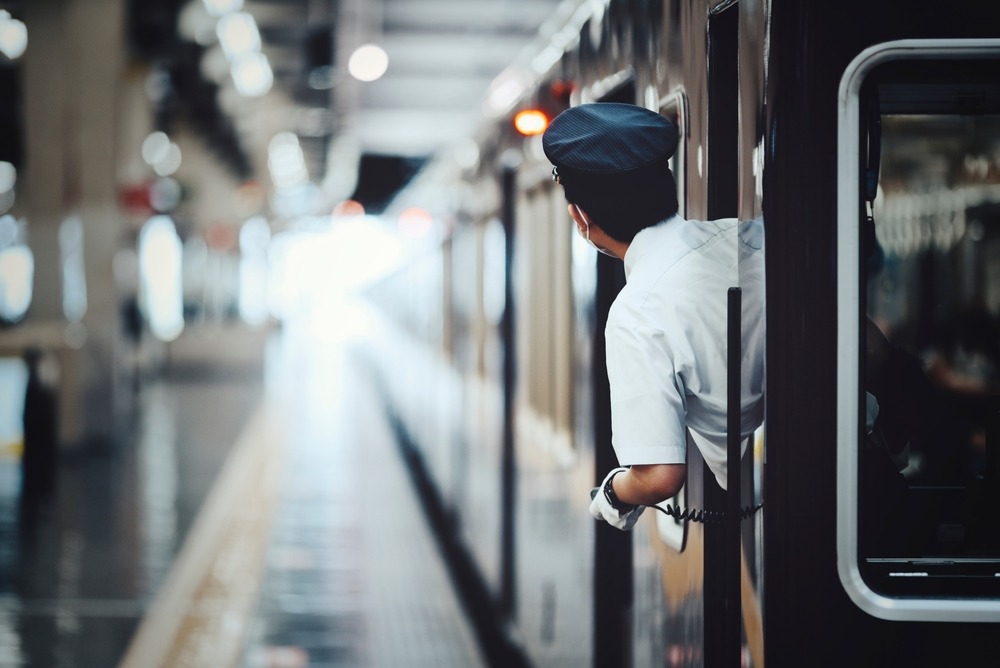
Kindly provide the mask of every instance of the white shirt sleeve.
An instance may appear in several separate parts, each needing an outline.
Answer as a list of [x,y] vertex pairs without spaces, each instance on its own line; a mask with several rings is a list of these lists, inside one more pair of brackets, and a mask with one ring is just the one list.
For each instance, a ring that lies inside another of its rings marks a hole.
[[683,464],[686,460],[685,416],[687,407],[684,390],[667,335],[661,330],[640,324],[609,319],[606,330],[607,364],[611,393],[612,441],[619,463],[624,466],[638,464]]

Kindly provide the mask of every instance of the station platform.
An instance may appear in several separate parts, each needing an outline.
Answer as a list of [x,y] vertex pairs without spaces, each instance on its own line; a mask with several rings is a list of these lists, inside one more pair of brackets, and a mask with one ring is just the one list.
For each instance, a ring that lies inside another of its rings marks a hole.
[[[487,665],[422,508],[376,386],[356,350],[376,339],[365,328],[379,326],[358,305],[342,305],[289,322],[269,337],[263,358],[235,364],[223,336],[217,357],[203,341],[198,364],[177,365],[138,387],[136,416],[129,442],[113,450],[62,457],[50,491],[25,497],[19,492],[19,460],[7,452],[0,460],[0,668],[69,666],[139,668],[194,666],[263,668]],[[211,361],[226,358],[224,369]]]

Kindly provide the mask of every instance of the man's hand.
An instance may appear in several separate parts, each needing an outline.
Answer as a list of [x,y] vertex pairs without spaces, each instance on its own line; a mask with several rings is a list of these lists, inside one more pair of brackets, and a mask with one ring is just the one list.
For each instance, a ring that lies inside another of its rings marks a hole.
[[611,470],[600,486],[595,488],[591,492],[590,514],[596,519],[605,521],[613,527],[625,531],[631,530],[646,506],[638,505],[634,506],[622,513],[612,505],[611,501],[605,493],[605,486],[610,484],[610,480],[614,476],[627,470],[624,466]]

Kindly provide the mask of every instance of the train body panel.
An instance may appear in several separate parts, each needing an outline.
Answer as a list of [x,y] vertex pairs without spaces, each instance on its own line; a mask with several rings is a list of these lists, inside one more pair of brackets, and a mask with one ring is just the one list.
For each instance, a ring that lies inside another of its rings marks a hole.
[[[517,103],[556,111],[582,102],[621,101],[647,106],[677,121],[682,139],[672,162],[682,215],[691,219],[763,219],[766,244],[766,416],[740,464],[741,550],[727,549],[720,524],[680,521],[649,509],[630,535],[594,523],[587,512],[587,493],[613,465],[602,321],[624,279],[620,264],[597,255],[576,234],[537,138],[518,136],[506,115],[484,129],[475,166],[452,169],[438,186],[451,189],[448,232],[420,261],[441,266],[424,283],[405,273],[381,287],[379,295],[399,314],[423,308],[445,313],[443,329],[410,324],[444,368],[449,381],[427,380],[427,399],[440,407],[405,415],[424,458],[495,617],[524,661],[535,665],[729,666],[737,659],[747,665],[991,665],[987,641],[996,630],[1000,597],[988,587],[970,596],[984,612],[895,613],[921,596],[890,589],[904,578],[871,570],[903,555],[910,566],[930,558],[946,571],[942,550],[953,550],[956,562],[993,564],[993,525],[937,520],[935,542],[922,553],[878,553],[868,527],[877,510],[865,491],[865,469],[857,469],[855,528],[844,522],[844,453],[855,445],[866,463],[865,400],[873,386],[844,387],[844,378],[867,378],[874,349],[863,335],[866,322],[897,325],[888,338],[904,347],[903,327],[921,323],[901,311],[928,309],[927,282],[944,281],[932,296],[945,305],[979,299],[989,314],[1000,317],[1000,291],[988,287],[1000,271],[995,184],[1000,168],[987,157],[1000,149],[1000,105],[982,56],[968,67],[873,66],[870,82],[846,101],[840,86],[853,61],[867,48],[895,40],[944,39],[963,41],[1000,37],[998,9],[974,1],[951,4],[874,2],[810,3],[787,0],[582,3],[548,45],[556,50]],[[908,467],[908,493],[984,506],[990,498],[997,425],[985,419],[971,428],[976,481],[967,485],[928,483]],[[875,234],[884,262],[877,274],[860,255],[867,223],[864,196],[845,236],[842,153],[860,145],[864,162],[855,192],[881,157],[882,179],[872,182]],[[901,214],[899,207],[928,206],[913,183],[941,177],[933,151],[981,176],[974,187],[951,182],[938,193],[973,192],[981,199],[945,214]],[[727,500],[694,447],[689,447],[687,484],[672,505],[721,512]],[[868,135],[843,137],[841,115],[859,107]],[[861,585],[844,581],[844,559],[858,562]],[[844,554],[843,532],[855,531],[857,554]],[[951,237],[938,233],[931,215],[950,221]],[[882,153],[874,152],[874,126],[885,127]],[[844,446],[845,414],[860,424]],[[859,334],[845,357],[844,331]],[[860,257],[845,264],[844,248]],[[460,411],[442,408],[457,399]]]
[[[836,534],[829,529],[837,524],[837,497],[838,365],[851,362],[837,358],[838,320],[834,305],[843,286],[837,274],[838,149],[837,104],[841,80],[851,60],[872,44],[924,37],[972,39],[996,35],[996,10],[975,2],[943,8],[936,3],[908,4],[904,17],[892,3],[857,3],[833,7],[802,3],[774,4],[772,16],[767,94],[768,148],[764,165],[764,199],[768,254],[768,348],[781,353],[768,355],[768,462],[765,493],[770,509],[765,544],[768,584],[765,608],[769,661],[789,666],[815,650],[815,639],[825,633],[852,640],[846,644],[836,642],[820,661],[834,665],[933,665],[938,662],[966,665],[990,665],[986,639],[991,630],[987,625],[896,623],[872,619],[848,599],[837,572]],[[772,587],[774,577],[802,583],[810,595],[793,586]]]

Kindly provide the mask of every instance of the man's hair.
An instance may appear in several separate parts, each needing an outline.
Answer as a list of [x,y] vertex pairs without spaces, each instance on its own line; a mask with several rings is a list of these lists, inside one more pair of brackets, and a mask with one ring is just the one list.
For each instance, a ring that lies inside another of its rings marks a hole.
[[631,243],[638,231],[655,225],[678,212],[676,185],[667,160],[663,159],[651,168],[622,174],[608,174],[568,175],[560,178],[568,202],[576,205],[586,212],[593,222],[612,238],[619,242]]

